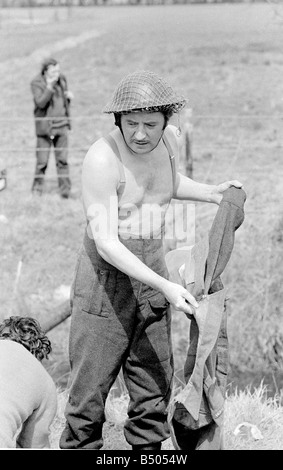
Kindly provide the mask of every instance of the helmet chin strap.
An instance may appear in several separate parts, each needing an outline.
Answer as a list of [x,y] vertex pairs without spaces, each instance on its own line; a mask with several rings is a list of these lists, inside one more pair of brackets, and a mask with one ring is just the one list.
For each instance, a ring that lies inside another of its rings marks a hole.
[[180,122],[180,116],[178,112],[178,127],[176,131],[176,135],[179,137],[181,136],[182,132]]

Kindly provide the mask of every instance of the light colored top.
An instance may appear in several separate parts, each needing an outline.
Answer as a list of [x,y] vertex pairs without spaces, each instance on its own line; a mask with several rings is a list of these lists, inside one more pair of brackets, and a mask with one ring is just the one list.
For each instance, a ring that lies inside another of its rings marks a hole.
[[10,340],[4,339],[0,341],[0,448],[50,448],[49,433],[49,428],[56,414],[57,408],[57,394],[56,387],[51,377],[37,358],[29,352],[23,345]]

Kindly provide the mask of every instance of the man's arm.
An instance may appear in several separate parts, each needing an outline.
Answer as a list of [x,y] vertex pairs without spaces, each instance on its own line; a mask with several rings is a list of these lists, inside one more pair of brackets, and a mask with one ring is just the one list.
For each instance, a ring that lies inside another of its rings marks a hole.
[[36,105],[40,108],[45,108],[46,106],[50,101],[53,95],[54,91],[50,88],[45,87],[44,90],[40,85],[35,82],[31,82],[31,89]]
[[[223,192],[230,187],[233,186],[241,188],[243,184],[236,180],[227,181],[217,185],[211,185],[197,182],[178,172],[176,176],[176,183],[173,198],[181,200],[185,200],[199,202],[203,202],[220,204],[223,196]],[[172,125],[167,125],[167,135],[173,147],[176,160],[176,168],[178,168],[179,162],[179,157],[182,153],[182,147],[184,144],[182,137],[177,132],[177,128]]]
[[236,180],[227,181],[218,185],[210,185],[197,182],[185,176],[178,172],[177,176],[176,189],[174,195],[175,199],[195,201],[213,203],[220,204],[223,196],[223,192],[229,188],[229,187],[234,186],[238,188],[242,188],[242,183]]
[[45,108],[46,106],[50,101],[54,93],[54,89],[53,86],[55,83],[55,79],[52,81],[49,80],[46,84],[46,85],[41,81],[38,80],[40,79],[36,79],[31,82],[31,89],[36,105],[40,108]]
[[186,289],[179,285],[171,282],[156,273],[147,266],[120,242],[118,235],[118,203],[117,188],[119,181],[119,174],[115,156],[107,144],[100,140],[91,147],[84,161],[82,175],[82,189],[84,205],[87,216],[90,226],[92,235],[95,241],[97,249],[101,257],[121,271],[163,293],[163,294],[176,310],[180,310],[190,314],[193,310],[190,304],[197,308],[198,305],[194,298]]

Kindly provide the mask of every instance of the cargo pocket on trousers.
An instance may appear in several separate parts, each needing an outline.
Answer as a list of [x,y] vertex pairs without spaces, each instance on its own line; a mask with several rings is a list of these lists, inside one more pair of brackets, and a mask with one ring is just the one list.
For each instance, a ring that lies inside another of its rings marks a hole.
[[76,270],[76,274],[74,284],[74,301],[82,311],[99,316],[107,317],[111,309],[115,294],[116,286],[116,272],[102,269],[95,269],[89,257],[84,255],[82,255],[79,260]]
[[108,317],[110,313],[113,309],[113,304],[115,295],[116,287],[116,272],[114,271],[104,270],[98,269],[96,273],[96,277],[93,286],[89,304],[88,313],[104,317]]
[[155,353],[151,355],[150,362],[154,362],[157,358],[160,362],[167,361],[172,355],[170,325],[171,321],[168,315],[169,302],[167,300],[160,292],[148,299],[149,307],[151,311],[150,312],[146,322],[146,332]]

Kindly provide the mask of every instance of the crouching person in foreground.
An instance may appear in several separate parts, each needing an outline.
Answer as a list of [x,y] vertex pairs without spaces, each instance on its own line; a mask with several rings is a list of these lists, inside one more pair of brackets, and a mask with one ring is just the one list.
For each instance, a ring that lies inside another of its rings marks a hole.
[[56,387],[51,377],[40,362],[47,358],[51,351],[51,343],[35,319],[28,317],[13,316],[0,323],[0,448],[30,448],[39,449],[50,448],[49,429],[57,410],[57,394]]

